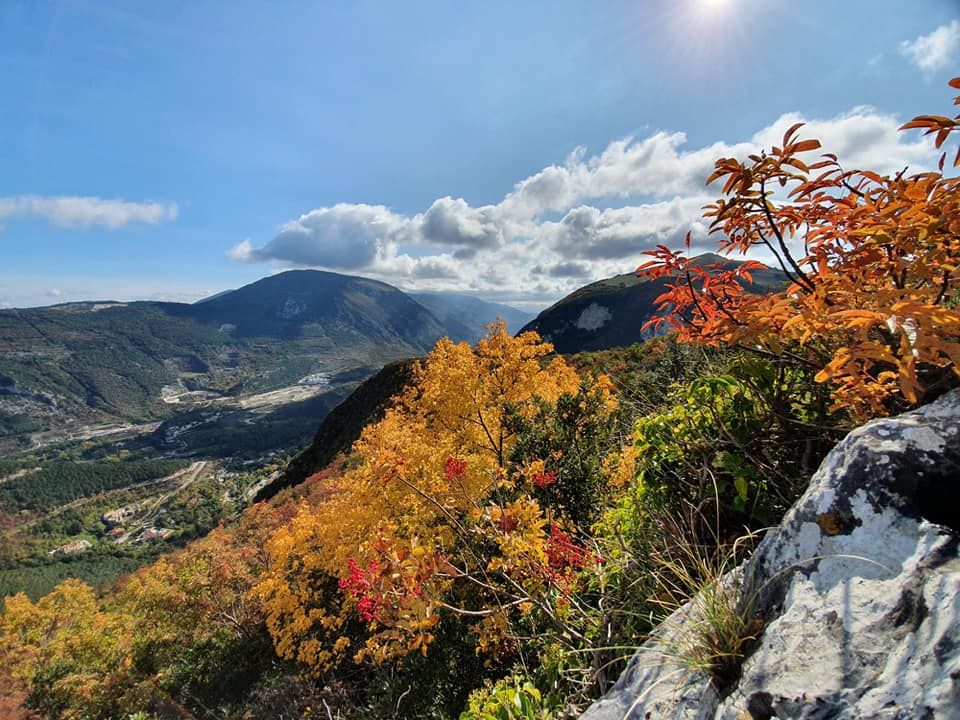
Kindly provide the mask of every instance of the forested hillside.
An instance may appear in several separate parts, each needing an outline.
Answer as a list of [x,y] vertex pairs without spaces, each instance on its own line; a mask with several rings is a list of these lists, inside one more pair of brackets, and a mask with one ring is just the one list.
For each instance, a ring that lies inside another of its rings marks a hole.
[[293,388],[290,400],[297,400],[309,390],[361,380],[390,360],[424,354],[439,337],[474,338],[495,318],[500,306],[474,302],[470,312],[441,320],[409,296],[390,285],[358,277],[306,270],[280,273],[194,304],[146,302],[125,303],[107,302],[74,303],[46,308],[0,310],[0,447],[21,448],[33,440],[45,441],[96,430],[105,423],[144,422],[171,417],[185,408],[222,404],[271,391]]

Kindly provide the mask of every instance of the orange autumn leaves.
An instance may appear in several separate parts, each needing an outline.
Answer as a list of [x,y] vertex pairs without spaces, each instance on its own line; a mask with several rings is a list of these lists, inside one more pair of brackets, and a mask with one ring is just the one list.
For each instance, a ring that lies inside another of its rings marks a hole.
[[[825,154],[811,163],[805,155],[820,148],[818,140],[798,140],[799,123],[786,131],[781,145],[744,160],[721,158],[707,183],[723,180],[723,197],[705,209],[713,232],[722,233],[720,252],[744,254],[759,247],[775,258],[790,282],[783,291],[764,296],[744,291],[757,264],[706,268],[663,246],[649,253],[656,258],[638,268],[638,273],[651,278],[668,275],[674,278],[657,303],[670,314],[652,322],[676,327],[682,340],[743,347],[812,369],[817,381],[831,383],[836,409],[847,409],[860,418],[885,413],[905,403],[912,404],[950,384],[960,365],[960,315],[956,306],[960,267],[960,179],[943,175],[943,157],[940,171],[883,176],[868,170],[845,170],[835,155]],[[940,148],[960,126],[960,114],[954,119],[922,115],[901,128],[927,128]],[[960,77],[950,83],[960,90]]]

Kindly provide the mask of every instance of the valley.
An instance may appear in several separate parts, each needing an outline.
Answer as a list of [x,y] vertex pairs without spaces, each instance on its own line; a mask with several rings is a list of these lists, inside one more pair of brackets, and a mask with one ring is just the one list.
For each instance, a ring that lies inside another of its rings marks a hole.
[[[413,378],[411,358],[424,355],[439,337],[474,341],[497,316],[506,319],[513,334],[525,323],[552,339],[562,353],[622,346],[639,339],[637,318],[649,316],[663,282],[640,282],[631,275],[603,280],[571,294],[534,319],[515,309],[449,293],[409,295],[380,282],[316,271],[289,271],[193,304],[89,302],[0,312],[0,596],[21,590],[38,597],[66,577],[76,577],[99,586],[200,536],[252,503],[298,482],[348,448],[366,422],[381,415],[389,398]],[[761,288],[779,283],[779,272],[761,274]]]
[[902,4],[720,0],[614,3],[71,2],[0,2],[0,579],[0,720],[852,720],[960,719],[960,519],[955,500],[960,454],[960,40],[960,0]]
[[313,271],[289,271],[193,304],[101,301],[0,311],[0,597],[22,590],[37,598],[68,576],[100,586],[188,542],[235,515],[279,476],[288,461],[310,443],[318,426],[363,381],[393,360],[421,356],[444,334],[458,340],[474,338],[501,312],[518,324],[530,318],[519,311],[460,296],[430,296],[433,311],[393,287],[367,279]]
[[[306,270],[284,272],[192,304],[153,302],[80,302],[41,308],[0,310],[0,451],[15,451],[64,440],[84,440],[99,434],[148,432],[152,423],[169,420],[181,412],[206,407],[258,409],[311,400],[324,392],[365,378],[393,359],[424,355],[441,336],[471,341],[500,313],[508,313],[517,328],[530,317],[511,308],[457,295],[429,296],[430,309],[394,287],[363,278]],[[458,313],[442,313],[444,307],[460,309]]]
[[77,577],[98,586],[202,535],[246,506],[258,489],[266,485],[288,458],[308,442],[316,425],[356,384],[350,383],[300,385],[259,393],[176,404],[177,412],[165,420],[140,423],[81,424],[31,434],[16,452],[5,452],[0,460],[0,597],[24,590],[32,596],[42,595],[65,577]]

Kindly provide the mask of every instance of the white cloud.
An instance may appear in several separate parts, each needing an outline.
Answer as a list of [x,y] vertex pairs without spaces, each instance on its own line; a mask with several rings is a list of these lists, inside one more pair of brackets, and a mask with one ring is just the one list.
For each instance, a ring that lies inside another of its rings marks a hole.
[[429,256],[414,262],[411,266],[411,275],[415,278],[430,280],[444,279],[449,280],[457,280],[461,275],[462,267],[455,257],[447,254]]
[[228,250],[228,257],[241,262],[257,262],[275,259],[302,265],[327,267],[351,270],[367,267],[399,237],[403,238],[410,221],[382,206],[342,203],[335,206],[313,210],[282,226],[278,234],[262,248],[255,248],[248,239]]
[[498,203],[475,207],[462,198],[440,197],[423,212],[406,216],[379,205],[343,204],[315,209],[280,227],[276,235],[259,248],[246,239],[227,252],[232,259],[245,262],[273,261],[288,266],[314,266],[358,272],[406,287],[427,290],[462,290],[520,304],[550,301],[581,286],[585,281],[630,271],[643,259],[642,251],[660,243],[676,247],[690,231],[695,253],[715,249],[701,208],[719,194],[718,187],[704,188],[704,182],[718,157],[741,157],[779,143],[785,130],[797,121],[806,123],[799,136],[820,138],[826,151],[837,153],[846,167],[862,167],[884,172],[932,167],[937,159],[930,140],[897,132],[901,119],[863,106],[829,119],[808,119],[797,113],[785,114],[741,143],[718,142],[689,150],[684,133],[654,132],[645,137],[616,140],[592,157],[580,147],[562,161],[517,182]]
[[229,259],[243,263],[260,261],[260,258],[256,257],[257,253],[250,239],[246,238],[234,246],[227,250],[226,255]]
[[600,155],[586,158],[584,148],[579,148],[570,155],[563,166],[551,166],[518,183],[498,206],[507,217],[522,220],[534,218],[551,211],[563,211],[584,200],[606,198],[625,198],[643,195],[666,197],[699,191],[716,158],[723,154],[746,155],[754,146],[746,144],[731,146],[719,143],[699,150],[685,152],[680,150],[687,140],[685,133],[658,132],[641,140],[631,137],[611,142]]
[[600,210],[590,206],[580,206],[572,209],[557,223],[541,223],[540,230],[548,239],[548,243],[565,257],[589,260],[629,258],[637,255],[638,247],[651,247],[658,244],[676,245],[682,241],[689,230],[693,239],[703,243],[707,234],[706,224],[699,219],[702,207],[713,198],[703,195],[696,195],[685,198],[675,197],[671,201]]
[[940,26],[927,35],[920,36],[912,41],[902,41],[900,48],[901,54],[908,58],[916,67],[926,72],[931,72],[945,68],[957,59],[960,54],[960,20],[954,20],[948,24]]
[[497,247],[504,242],[504,226],[499,222],[497,209],[491,205],[473,209],[461,198],[454,199],[448,196],[436,200],[425,214],[415,217],[411,231],[420,231],[424,240],[431,243],[476,249]]
[[837,155],[845,167],[870,169],[882,173],[895,173],[908,166],[915,169],[932,167],[935,161],[931,142],[915,133],[907,134],[897,130],[903,122],[892,115],[882,113],[868,106],[861,106],[828,120],[807,119],[798,113],[787,113],[752,137],[752,144],[761,147],[768,147],[781,143],[784,132],[792,125],[798,122],[806,123],[799,134],[804,138],[818,138],[823,146],[823,152],[830,152]]
[[179,211],[177,205],[152,202],[132,202],[119,199],[104,199],[86,196],[52,196],[23,195],[12,197],[0,198],[0,223],[13,218],[39,217],[58,227],[77,229],[84,229],[96,226],[117,229],[133,223],[157,224],[162,222],[175,220]]

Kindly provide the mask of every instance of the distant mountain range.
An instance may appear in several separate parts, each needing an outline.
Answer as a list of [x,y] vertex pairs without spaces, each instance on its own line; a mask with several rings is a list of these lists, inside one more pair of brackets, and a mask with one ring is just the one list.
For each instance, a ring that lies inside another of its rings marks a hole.
[[498,316],[504,320],[510,333],[515,333],[534,318],[534,314],[525,312],[511,306],[484,301],[470,296],[447,292],[436,292],[432,293],[414,293],[410,296],[431,311],[445,326],[453,337],[455,333],[474,342],[485,334],[485,326],[495,320]]
[[523,312],[456,294],[423,295],[416,299],[385,283],[328,272],[297,270],[281,273],[192,304],[156,302],[79,302],[50,307],[0,311],[0,438],[88,424],[163,419],[191,407],[204,406],[285,388],[324,387],[355,383],[394,359],[424,355],[441,336],[473,341],[499,313],[518,326],[525,320]]
[[[627,273],[589,284],[573,292],[542,312],[522,329],[536,331],[545,339],[551,341],[559,353],[571,353],[626,346],[639,342],[649,335],[641,330],[644,323],[656,315],[654,300],[665,291],[668,277],[650,281],[638,278],[635,273]],[[747,286],[749,291],[761,293],[780,287],[787,281],[785,276],[781,271],[768,268],[752,272],[753,285]],[[743,264],[725,257],[709,253],[695,257],[694,261],[700,264],[719,263],[733,265]]]
[[[231,427],[243,428],[277,415],[275,409],[296,404],[310,421],[320,419],[361,381],[394,360],[425,355],[441,336],[473,342],[484,334],[484,326],[500,315],[511,331],[536,330],[563,354],[629,345],[644,339],[640,326],[654,314],[654,299],[663,292],[666,279],[644,282],[631,273],[588,284],[533,318],[520,310],[455,293],[407,294],[387,284],[363,278],[310,270],[283,272],[191,304],[156,302],[79,302],[50,307],[0,311],[0,449],[112,432],[111,424],[129,425],[165,421],[154,444],[162,450],[217,444],[216,426],[231,412]],[[764,292],[786,282],[779,270],[754,271],[753,291]],[[697,262],[734,262],[720,256],[702,255]],[[296,422],[291,418],[285,437],[295,436]]]

